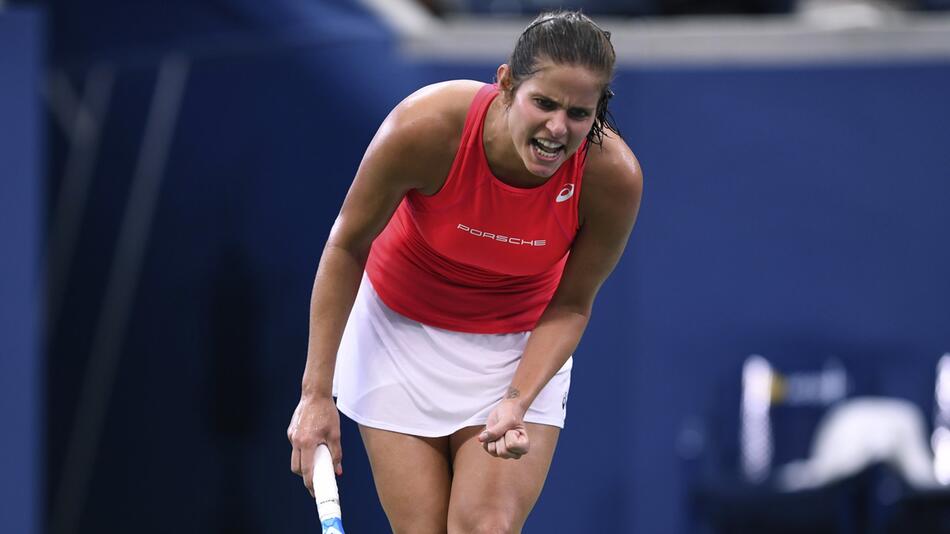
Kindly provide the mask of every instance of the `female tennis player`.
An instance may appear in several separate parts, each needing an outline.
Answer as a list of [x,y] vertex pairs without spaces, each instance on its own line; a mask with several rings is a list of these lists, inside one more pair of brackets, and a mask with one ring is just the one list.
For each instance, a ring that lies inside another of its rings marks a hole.
[[508,62],[497,68],[495,85],[458,80],[427,86],[402,101],[387,117],[367,149],[323,251],[312,292],[309,344],[300,400],[287,431],[292,446],[291,467],[312,493],[311,473],[315,447],[323,442],[329,446],[337,474],[343,474],[338,410],[359,424],[380,499],[394,533],[519,532],[542,489],[564,420],[573,353],[588,322],[595,295],[624,250],[640,205],[642,178],[638,162],[606,115],[616,56],[607,33],[580,12],[543,13],[523,31]]

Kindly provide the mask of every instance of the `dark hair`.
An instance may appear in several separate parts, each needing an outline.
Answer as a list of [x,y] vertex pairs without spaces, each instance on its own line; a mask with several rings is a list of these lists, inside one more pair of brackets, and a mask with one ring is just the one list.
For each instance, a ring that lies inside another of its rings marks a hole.
[[608,108],[608,104],[613,95],[608,84],[613,77],[616,55],[610,40],[610,33],[603,30],[587,16],[578,11],[555,11],[541,14],[522,32],[508,61],[513,84],[510,91],[515,91],[525,79],[529,78],[538,71],[538,63],[544,59],[554,63],[586,67],[605,76],[606,82],[597,105],[594,123],[587,136],[588,144],[601,145],[605,129],[620,135]]

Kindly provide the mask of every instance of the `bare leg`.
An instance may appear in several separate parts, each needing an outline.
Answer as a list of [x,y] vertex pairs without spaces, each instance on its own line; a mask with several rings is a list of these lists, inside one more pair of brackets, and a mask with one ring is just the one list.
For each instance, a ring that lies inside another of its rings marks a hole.
[[453,534],[498,533],[520,533],[527,517],[540,495],[555,449],[560,429],[553,426],[528,423],[527,427],[530,444],[530,453],[517,460],[506,460],[493,457],[486,452],[476,437],[483,427],[468,427],[460,430],[451,436],[450,444],[453,455],[453,465],[454,473],[448,510],[448,533]]
[[394,534],[445,534],[451,483],[451,466],[449,462],[449,437],[427,438],[360,426],[361,435],[370,460],[377,492]]

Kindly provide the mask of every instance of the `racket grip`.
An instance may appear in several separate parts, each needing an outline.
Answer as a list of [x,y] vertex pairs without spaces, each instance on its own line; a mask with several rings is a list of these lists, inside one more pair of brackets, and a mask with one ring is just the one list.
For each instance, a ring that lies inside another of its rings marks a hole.
[[343,534],[341,507],[339,501],[339,495],[334,468],[330,451],[324,443],[316,448],[314,461],[313,476],[313,488],[319,516],[324,533],[336,533]]

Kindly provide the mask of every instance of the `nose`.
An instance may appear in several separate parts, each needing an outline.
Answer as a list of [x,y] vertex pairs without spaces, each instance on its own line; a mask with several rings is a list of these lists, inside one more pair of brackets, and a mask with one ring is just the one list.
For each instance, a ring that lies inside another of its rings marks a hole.
[[546,124],[546,128],[551,132],[552,136],[556,139],[561,139],[567,134],[566,113],[562,110],[558,110],[551,115]]

